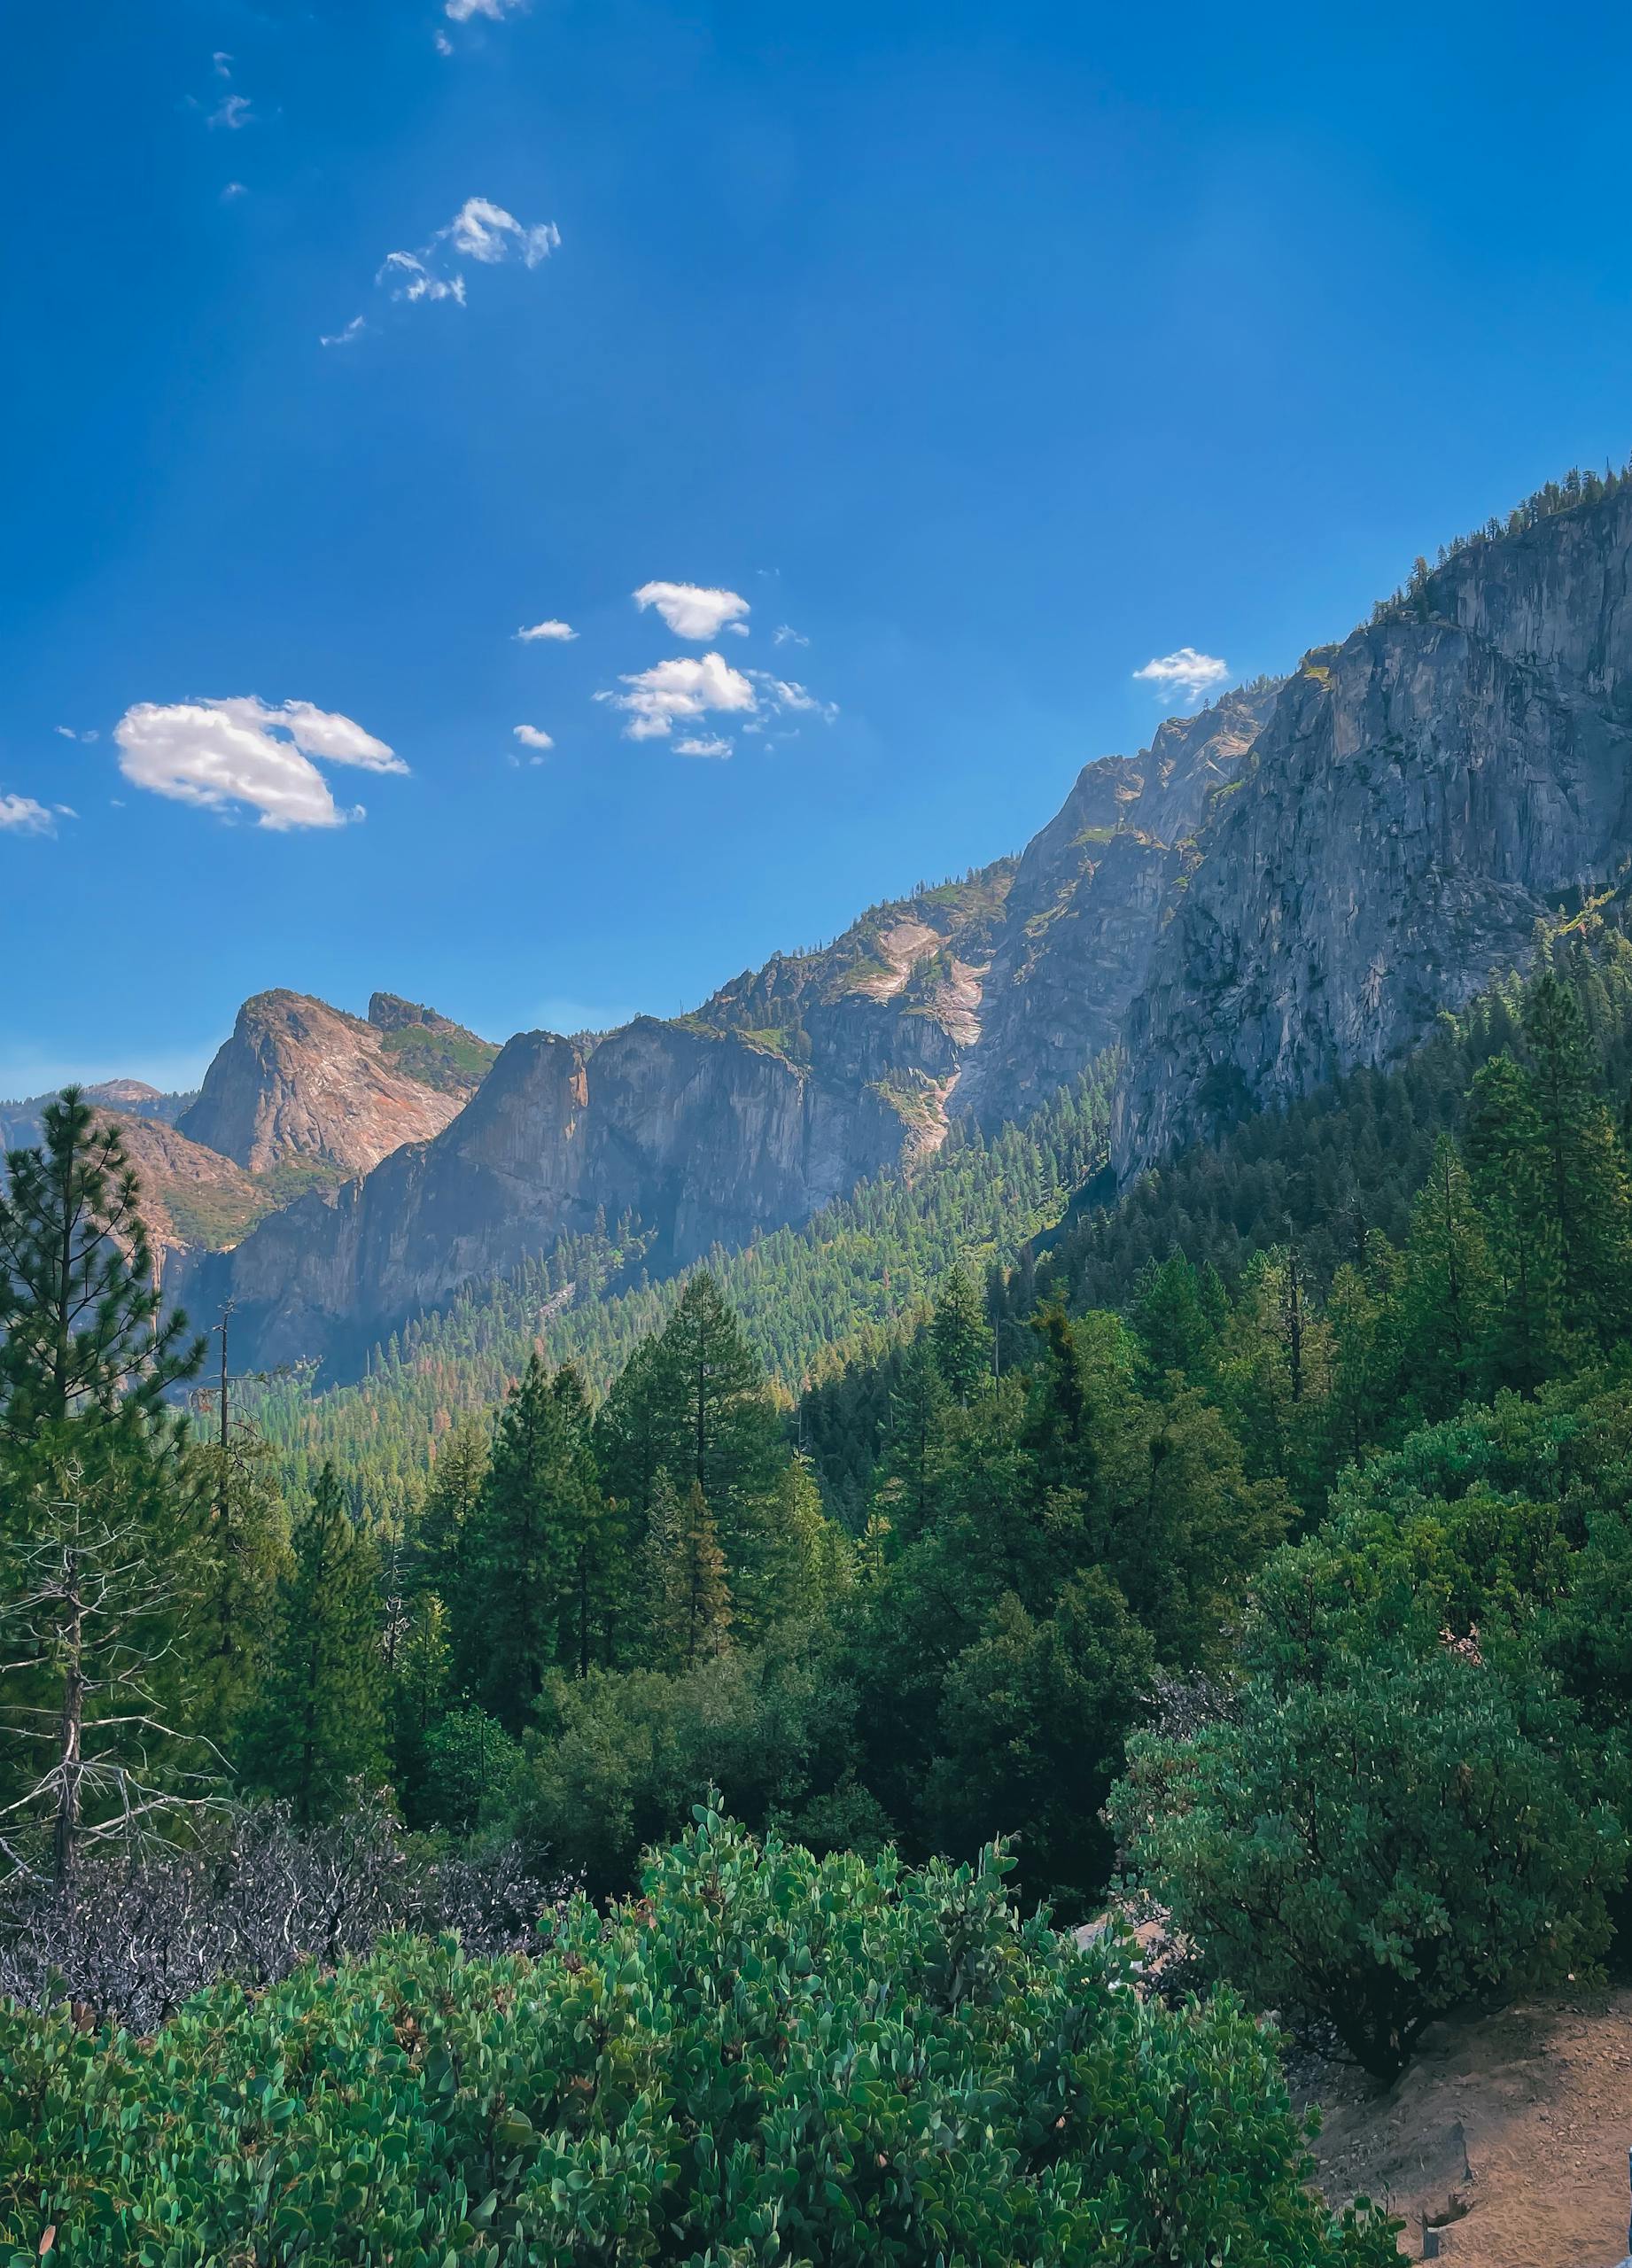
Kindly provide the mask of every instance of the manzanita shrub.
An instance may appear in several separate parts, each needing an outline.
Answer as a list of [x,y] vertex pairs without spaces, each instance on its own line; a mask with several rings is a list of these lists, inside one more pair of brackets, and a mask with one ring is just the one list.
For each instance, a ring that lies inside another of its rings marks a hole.
[[0,2010],[0,2260],[78,2268],[323,2268],[340,2262],[414,2268],[654,2262],[703,2268],[1006,2264],[1380,2268],[1396,2259],[1387,2223],[1364,2211],[1334,2218],[1304,2186],[1309,2164],[1268,2036],[1228,1997],[1174,2012],[1141,2002],[1116,1946],[1084,1949],[1013,1907],[998,1850],[975,1869],[811,1855],[699,1811],[694,1830],[648,1864],[641,1897],[602,1913],[579,1898],[533,1955],[467,1960],[455,1938],[399,1938],[328,1974],[308,1968],[255,1996],[225,1984],[194,1999],[152,2039],[83,2029],[72,2014]]

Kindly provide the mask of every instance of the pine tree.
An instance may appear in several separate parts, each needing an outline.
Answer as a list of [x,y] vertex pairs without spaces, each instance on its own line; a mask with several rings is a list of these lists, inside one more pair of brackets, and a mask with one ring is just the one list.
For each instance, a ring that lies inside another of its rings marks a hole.
[[582,1667],[598,1618],[604,1618],[603,1571],[595,1561],[599,1491],[588,1440],[587,1416],[580,1385],[572,1372],[551,1378],[536,1349],[499,1423],[489,1471],[465,1537],[463,1574],[451,1599],[455,1678],[462,1689],[514,1736],[523,1730],[550,1668],[563,1661]]
[[243,1435],[199,1454],[207,1472],[208,1522],[197,1601],[189,1620],[186,1648],[195,1687],[194,1720],[198,1729],[225,1753],[230,1753],[236,1736],[268,1674],[277,1632],[279,1588],[292,1572],[287,1511],[276,1480],[270,1446],[252,1435]]
[[301,1823],[309,1824],[344,1807],[353,1782],[380,1778],[385,1770],[386,1681],[382,1647],[378,1563],[373,1545],[355,1528],[333,1465],[325,1465],[293,1537],[293,1569],[282,1588],[280,1637],[271,1673],[247,1749],[248,1775],[270,1792],[287,1798]]
[[767,1498],[788,1456],[781,1422],[758,1363],[711,1274],[701,1271],[690,1279],[664,1331],[638,1351],[611,1391],[596,1423],[596,1437],[605,1490],[642,1524],[650,1511],[657,1474],[666,1471],[680,1489],[696,1480],[717,1525],[721,1544],[734,1570],[750,1559]]
[[725,1560],[701,1486],[694,1478],[682,1499],[665,1472],[660,1472],[654,1483],[647,1546],[650,1647],[655,1666],[668,1668],[688,1667],[724,1651],[728,1644],[733,1607]]
[[438,1446],[417,1534],[420,1581],[446,1600],[458,1595],[462,1579],[466,1541],[479,1502],[489,1464],[490,1427],[479,1421],[469,1418],[452,1428]]
[[157,1427],[170,1388],[197,1372],[205,1352],[203,1340],[188,1342],[184,1316],[162,1319],[153,1261],[139,1208],[139,1187],[115,1124],[99,1124],[77,1089],[70,1087],[43,1112],[44,1146],[8,1153],[6,1186],[0,1190],[0,1431],[15,1442],[85,1411]]
[[1414,1205],[1403,1259],[1397,1318],[1404,1390],[1416,1409],[1432,1419],[1449,1415],[1464,1402],[1481,1380],[1484,1352],[1498,1303],[1497,1287],[1482,1224],[1457,1146],[1449,1134],[1440,1134],[1428,1179]]
[[981,1289],[968,1267],[960,1264],[943,1279],[933,1310],[929,1335],[936,1367],[950,1393],[966,1407],[991,1371],[991,1336]]
[[1556,1367],[1564,1309],[1558,1216],[1550,1200],[1553,1163],[1530,1077],[1505,1050],[1479,1068],[1470,1091],[1464,1151],[1473,1192],[1484,1222],[1491,1258],[1502,1278],[1502,1301],[1490,1349],[1494,1383],[1532,1391]]
[[1609,1114],[1597,1091],[1600,1066],[1576,991],[1550,969],[1532,985],[1525,1013],[1525,1035],[1533,1070],[1533,1092],[1547,1154],[1550,1209],[1558,1239],[1566,1325],[1610,1345],[1628,1325],[1629,1215],[1627,1167]]

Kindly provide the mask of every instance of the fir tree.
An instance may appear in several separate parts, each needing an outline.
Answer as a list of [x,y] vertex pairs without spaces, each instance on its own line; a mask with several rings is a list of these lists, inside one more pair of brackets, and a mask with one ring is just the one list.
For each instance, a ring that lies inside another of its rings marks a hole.
[[966,1406],[991,1371],[991,1337],[981,1290],[968,1267],[960,1264],[945,1277],[937,1293],[930,1324],[929,1337],[937,1370],[947,1388],[959,1402]]
[[344,1807],[353,1782],[379,1777],[385,1767],[386,1698],[377,1558],[373,1545],[355,1528],[333,1466],[325,1466],[293,1537],[293,1570],[282,1588],[280,1637],[271,1674],[248,1748],[249,1775],[269,1791],[288,1799],[298,1819],[307,1825]]
[[183,1315],[162,1320],[154,1264],[139,1208],[139,1188],[117,1126],[97,1120],[77,1089],[70,1087],[43,1112],[43,1146],[9,1153],[0,1201],[0,1430],[15,1441],[86,1410],[155,1425],[171,1387],[197,1372],[205,1352],[203,1340],[188,1342]]
[[657,1666],[688,1668],[727,1650],[732,1618],[732,1604],[725,1559],[701,1485],[692,1479],[682,1499],[665,1472],[658,1473],[654,1486],[648,1542],[650,1642]]
[[[550,1667],[578,1651],[564,1635],[576,1627],[592,1550],[598,1495],[582,1393],[574,1375],[552,1379],[536,1351],[499,1422],[489,1472],[465,1535],[463,1573],[450,1604],[456,1682],[511,1735],[524,1728]],[[584,1645],[588,1646],[589,1614],[603,1607],[597,1568],[593,1597],[582,1605]]]
[[1551,1213],[1558,1234],[1567,1327],[1592,1334],[1605,1347],[1626,1327],[1628,1317],[1628,1191],[1626,1164],[1599,1091],[1597,1055],[1576,991],[1550,969],[1532,986],[1525,1012],[1525,1036],[1533,1069],[1533,1091],[1547,1156]]
[[1470,1090],[1464,1150],[1473,1191],[1484,1221],[1492,1261],[1502,1279],[1502,1301],[1490,1349],[1494,1383],[1532,1391],[1556,1365],[1563,1307],[1558,1216],[1550,1201],[1553,1162],[1530,1078],[1505,1049],[1478,1069]]

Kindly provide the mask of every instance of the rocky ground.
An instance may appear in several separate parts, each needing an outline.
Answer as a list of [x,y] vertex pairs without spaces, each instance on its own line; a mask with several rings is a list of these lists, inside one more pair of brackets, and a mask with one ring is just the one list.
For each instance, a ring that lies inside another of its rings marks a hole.
[[[1316,2147],[1323,2186],[1334,2202],[1365,2193],[1407,2219],[1400,2249],[1410,2259],[1434,2256],[1469,2268],[1612,2268],[1628,2252],[1628,2148],[1632,2143],[1632,1989],[1523,2003],[1496,2016],[1434,2026],[1412,2067],[1395,2087],[1379,2095],[1354,2072],[1326,2065],[1307,2075],[1306,2093],[1323,2106],[1323,2129]],[[1438,2256],[1425,2252],[1425,2225],[1438,2235]]]

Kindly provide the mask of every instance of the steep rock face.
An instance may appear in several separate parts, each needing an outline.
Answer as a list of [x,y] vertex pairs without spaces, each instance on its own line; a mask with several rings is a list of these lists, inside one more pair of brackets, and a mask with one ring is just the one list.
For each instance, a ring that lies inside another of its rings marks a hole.
[[1114,1159],[1124,1175],[1259,1105],[1304,1091],[1341,1070],[1387,1060],[1419,1041],[1442,1007],[1457,1007],[1523,954],[1537,916],[1614,878],[1632,849],[1632,496],[1624,492],[1452,557],[1403,608],[1307,658],[1264,724],[1240,789],[1215,813],[1127,1021],[1128,1076],[1117,1110]]
[[270,1200],[249,1175],[229,1160],[181,1134],[179,1130],[155,1117],[110,1108],[98,1115],[117,1124],[140,1188],[140,1212],[154,1251],[167,1279],[180,1254],[234,1242],[267,1212]]
[[426,1139],[446,1127],[474,1091],[479,1075],[433,1086],[394,1058],[385,1036],[374,1026],[304,995],[276,990],[253,998],[240,1010],[232,1036],[214,1058],[197,1100],[179,1121],[184,1134],[253,1172],[292,1165],[347,1174],[366,1172],[404,1143]]
[[770,1049],[737,1037],[638,1019],[586,1055],[571,1042],[540,1032],[509,1042],[475,1099],[436,1140],[401,1147],[370,1173],[334,1192],[313,1192],[269,1218],[236,1250],[198,1259],[173,1282],[176,1297],[202,1313],[230,1296],[238,1312],[241,1340],[262,1363],[328,1354],[343,1363],[382,1328],[447,1296],[466,1279],[502,1272],[563,1234],[591,1230],[598,1213],[633,1212],[661,1229],[656,1263],[685,1262],[719,1242],[734,1243],[808,1213],[901,1153],[903,1124],[889,1103],[867,1090],[842,1091]]
[[1025,1115],[1120,1037],[1129,1007],[1144,981],[1162,921],[1193,839],[1221,794],[1231,788],[1276,698],[1277,683],[1230,694],[1193,718],[1167,721],[1139,758],[1106,757],[1084,766],[1061,811],[1027,846],[1007,897],[1004,922],[983,985],[981,1032],[963,1069],[956,1103],[990,1124]]

